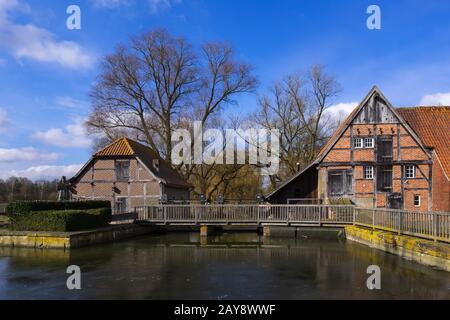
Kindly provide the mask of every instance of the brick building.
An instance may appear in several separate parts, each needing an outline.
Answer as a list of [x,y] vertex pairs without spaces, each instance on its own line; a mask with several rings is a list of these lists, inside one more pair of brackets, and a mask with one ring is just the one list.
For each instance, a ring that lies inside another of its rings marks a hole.
[[378,88],[374,87],[359,105],[347,118],[334,133],[312,164],[287,181],[266,197],[272,203],[286,203],[288,199],[307,198],[318,198],[326,202],[338,198],[346,198],[360,206],[382,208],[393,208],[424,211],[450,211],[450,107],[419,107],[395,109]]
[[70,181],[72,185],[72,198],[81,200],[85,199],[108,200],[112,201],[114,213],[126,213],[135,207],[155,204],[161,201],[182,201],[189,200],[191,185],[184,181],[171,165],[159,157],[156,152],[148,147],[127,138],[121,138],[95,154],[86,164]]

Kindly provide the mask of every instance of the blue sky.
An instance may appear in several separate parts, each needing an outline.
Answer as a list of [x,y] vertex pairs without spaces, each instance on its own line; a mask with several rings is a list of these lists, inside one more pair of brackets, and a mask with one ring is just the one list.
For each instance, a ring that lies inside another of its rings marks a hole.
[[[378,85],[395,106],[409,106],[423,104],[450,104],[450,2],[438,0],[357,1],[231,0],[69,0],[0,0],[0,179],[13,174],[27,176],[33,179],[71,174],[91,156],[91,140],[81,125],[89,112],[88,92],[96,78],[99,62],[102,56],[113,51],[116,45],[127,40],[129,36],[163,26],[174,34],[185,36],[196,45],[206,41],[221,41],[233,44],[238,58],[252,64],[261,83],[258,92],[263,93],[272,82],[291,72],[300,71],[315,63],[325,64],[330,72],[335,74],[343,89],[336,103],[335,110],[348,110],[364,97],[374,84]],[[66,25],[66,8],[73,3],[81,7],[82,30],[67,30]],[[382,30],[368,30],[366,8],[374,3],[381,8]],[[240,101],[239,110],[253,111],[255,107],[255,96],[245,96]]]

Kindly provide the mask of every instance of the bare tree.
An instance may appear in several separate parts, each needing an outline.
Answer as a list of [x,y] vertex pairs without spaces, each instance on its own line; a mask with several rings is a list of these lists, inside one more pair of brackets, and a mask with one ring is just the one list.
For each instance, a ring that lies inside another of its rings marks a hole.
[[197,58],[192,48],[185,39],[172,37],[164,30],[158,30],[132,39],[128,46],[120,46],[115,53],[105,58],[98,82],[91,92],[93,107],[91,115],[87,123],[90,128],[103,133],[108,137],[112,139],[118,130],[128,130],[139,140],[146,143],[169,160],[171,160],[171,134],[178,116],[190,106],[191,95],[197,90],[200,81],[197,66]]
[[305,76],[297,73],[289,75],[281,81],[274,84],[267,95],[259,98],[260,109],[256,116],[257,122],[266,129],[279,129],[281,134],[280,153],[280,174],[270,177],[272,187],[274,187],[277,181],[283,180],[292,175],[302,168],[308,165],[317,155],[323,145],[329,137],[332,131],[336,126],[336,122],[327,115],[325,111],[334,101],[340,91],[340,87],[334,77],[326,73],[323,66],[317,65],[311,67]]
[[[226,44],[216,43],[206,43],[197,51],[186,39],[173,37],[165,30],[156,30],[131,39],[130,43],[118,47],[115,53],[105,57],[98,81],[91,92],[93,108],[86,125],[91,132],[100,133],[110,141],[121,135],[127,135],[152,147],[165,159],[171,163],[172,143],[171,139],[173,131],[178,128],[192,129],[192,121],[200,121],[205,128],[220,122],[221,112],[226,106],[236,103],[236,99],[240,94],[253,92],[258,84],[250,65],[235,60],[232,47]],[[182,164],[177,168],[188,179],[195,176],[195,183],[199,188],[198,192],[206,191],[212,181],[223,181],[214,177],[218,173],[213,166]],[[102,145],[106,142],[103,138]]]

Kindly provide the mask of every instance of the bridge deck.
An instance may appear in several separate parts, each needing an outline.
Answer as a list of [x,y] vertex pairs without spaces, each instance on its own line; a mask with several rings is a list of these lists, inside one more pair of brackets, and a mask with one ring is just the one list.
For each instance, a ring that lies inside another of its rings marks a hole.
[[353,206],[301,205],[280,206],[254,205],[210,205],[206,206],[198,205],[164,205],[162,206],[155,206],[136,208],[138,223],[149,223],[155,225],[228,225],[251,226],[280,225],[278,226],[317,226],[330,225],[339,226],[348,225],[353,223]]
[[371,209],[342,205],[156,205],[135,208],[135,222],[142,224],[161,225],[177,225],[194,226],[205,225],[268,226],[343,226],[353,224],[397,233],[446,242],[450,242],[450,213],[428,212],[421,212],[387,209]]

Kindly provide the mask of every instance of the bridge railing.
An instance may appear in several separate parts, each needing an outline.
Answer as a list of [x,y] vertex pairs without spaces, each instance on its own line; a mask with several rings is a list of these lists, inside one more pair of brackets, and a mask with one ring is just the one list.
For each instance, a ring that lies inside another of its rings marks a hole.
[[182,224],[195,224],[210,223],[231,224],[235,223],[246,224],[348,224],[353,223],[353,206],[329,205],[154,205],[156,206],[138,207],[134,208],[137,214],[137,221],[142,221],[165,224]]
[[450,242],[450,213],[430,212],[423,212],[399,210],[387,209],[371,209],[355,208],[354,213],[354,220],[355,225],[367,226],[372,228],[394,232],[400,234],[416,236],[424,238],[442,241],[446,242]]

